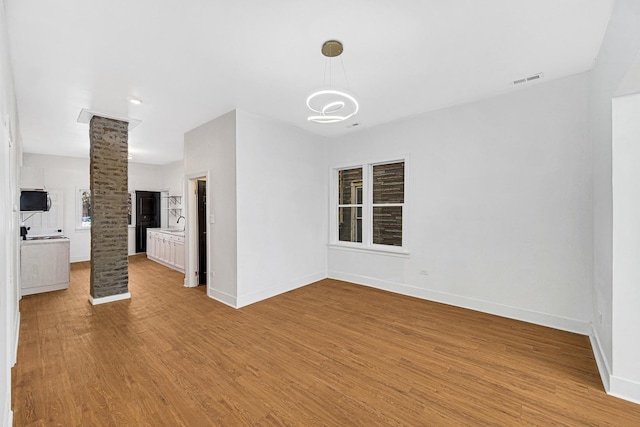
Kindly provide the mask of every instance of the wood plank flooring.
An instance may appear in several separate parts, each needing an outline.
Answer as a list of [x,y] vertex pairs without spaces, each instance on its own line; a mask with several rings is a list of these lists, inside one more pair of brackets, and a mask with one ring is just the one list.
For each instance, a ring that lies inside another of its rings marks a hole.
[[17,366],[13,370],[13,405],[15,426],[158,426],[317,425],[343,426],[408,425],[589,425],[640,426],[640,406],[605,395],[587,337],[403,296],[333,280],[325,280],[236,311],[207,297],[203,288],[183,288],[183,275],[140,257],[130,259],[130,291],[133,299],[92,307],[88,302],[89,264],[74,264],[69,290],[23,297],[21,304],[21,324]]

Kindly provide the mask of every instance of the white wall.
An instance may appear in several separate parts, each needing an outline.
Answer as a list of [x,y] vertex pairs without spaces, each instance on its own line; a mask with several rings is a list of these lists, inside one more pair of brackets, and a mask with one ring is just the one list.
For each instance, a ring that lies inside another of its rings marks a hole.
[[238,288],[237,306],[243,306],[308,284],[326,277],[327,196],[326,140],[285,125],[241,111],[236,112],[237,142]]
[[157,165],[143,164],[130,162],[128,166],[128,187],[129,191],[141,190],[142,191],[164,191],[168,189],[166,186],[164,176],[164,166]]
[[[90,229],[77,229],[77,205],[78,189],[89,189],[89,159],[33,154],[25,153],[23,159],[23,165],[31,170],[42,170],[45,187],[49,190],[61,190],[64,194],[64,221],[63,234],[71,239],[71,262],[86,261],[90,259]],[[173,173],[178,174],[177,168],[173,165],[167,167],[163,166],[134,163],[129,163],[128,172],[129,172],[128,185],[129,190],[164,191],[171,182],[166,181],[165,171],[169,168]],[[135,232],[134,228],[129,227],[130,241]],[[130,255],[134,252],[130,248]]]
[[[216,222],[208,224],[207,235],[209,240],[207,249],[209,261],[208,270],[211,273],[215,272],[215,277],[207,277],[208,295],[232,306],[236,306],[237,286],[237,220],[236,197],[236,113],[233,111],[208,122],[186,133],[184,138],[184,172],[186,177],[207,176],[207,201],[208,217],[213,216]],[[192,277],[195,270],[195,255],[190,249],[192,244],[196,239],[196,225],[190,214],[186,227],[187,260],[186,273],[188,279]],[[192,195],[182,202],[187,206],[194,201]]]
[[639,51],[633,64],[627,70],[623,79],[617,89],[615,95],[618,96],[622,96],[626,95],[640,92],[640,53]]
[[640,93],[629,96],[614,99],[613,108],[613,244],[612,307],[613,314],[612,325],[612,372],[610,390],[612,394],[640,403],[640,324],[640,170],[638,163],[640,156]]
[[6,26],[4,1],[0,0],[0,147],[0,425],[9,427],[12,423],[11,398],[11,368],[15,362],[19,327],[18,280],[19,221],[16,207],[19,200],[17,188],[19,159],[21,155],[20,148],[21,142],[18,121]]
[[162,166],[162,170],[163,188],[167,190],[171,196],[183,196],[184,176],[184,163],[183,159],[178,161],[172,162]]
[[587,334],[591,315],[592,224],[591,219],[591,150],[588,142],[587,103],[587,75],[543,83],[509,94],[483,101],[433,112],[331,141],[329,152],[329,166],[345,165],[351,162],[392,160],[407,154],[406,222],[408,258],[329,248],[329,276],[407,294]]
[[[161,168],[163,187],[168,193],[169,196],[178,196],[182,197],[184,192],[183,188],[185,183],[184,174],[184,163],[182,159],[162,166]],[[182,204],[182,209],[169,209],[167,217],[168,223],[168,227],[184,227],[186,223],[186,220],[180,218],[180,216],[186,216],[185,204],[181,197],[180,201]],[[181,222],[178,224],[178,219]],[[171,206],[178,206],[176,204]]]
[[613,350],[612,338],[613,324],[613,293],[612,276],[613,254],[612,238],[613,222],[612,199],[612,100],[625,76],[636,60],[640,47],[640,3],[634,0],[617,0],[594,68],[590,74],[590,126],[593,156],[593,219],[594,235],[593,250],[594,262],[593,269],[594,287],[593,322],[595,340],[594,349],[605,387],[609,389],[608,378],[612,372]]

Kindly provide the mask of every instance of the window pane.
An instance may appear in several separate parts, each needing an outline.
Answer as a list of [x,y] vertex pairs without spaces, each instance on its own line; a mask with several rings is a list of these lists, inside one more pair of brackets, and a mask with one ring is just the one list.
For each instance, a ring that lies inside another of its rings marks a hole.
[[373,243],[378,244],[394,246],[402,246],[402,206],[386,206],[384,207],[373,207]]
[[128,193],[128,215],[127,213],[128,221],[128,225],[132,225],[132,193]]
[[362,204],[362,181],[363,173],[362,168],[358,168],[354,169],[338,170],[339,200],[339,204]]
[[92,214],[91,209],[91,195],[89,190],[83,190],[81,194],[82,207],[81,218],[81,227],[87,227],[91,225],[91,218]]
[[338,209],[339,219],[339,241],[356,242],[362,242],[362,216],[361,218],[362,208],[345,207],[341,207]]
[[404,162],[379,165],[373,166],[373,204],[399,203],[404,203]]

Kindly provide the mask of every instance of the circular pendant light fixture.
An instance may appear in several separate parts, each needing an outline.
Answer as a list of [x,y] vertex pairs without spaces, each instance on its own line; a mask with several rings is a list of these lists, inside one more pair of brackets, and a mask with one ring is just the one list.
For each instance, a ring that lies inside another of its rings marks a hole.
[[[308,96],[306,103],[308,108],[316,114],[308,116],[308,121],[317,123],[326,124],[340,122],[348,119],[355,115],[359,109],[359,105],[356,99],[351,95],[345,91],[334,89],[332,86],[332,59],[341,55],[343,51],[343,46],[341,42],[334,40],[329,40],[323,44],[321,51],[326,58],[329,64],[325,64],[325,78],[322,85],[326,84],[327,65],[329,69],[329,83],[328,87],[317,91]],[[342,67],[345,83],[347,85],[346,74],[341,60],[340,62]]]

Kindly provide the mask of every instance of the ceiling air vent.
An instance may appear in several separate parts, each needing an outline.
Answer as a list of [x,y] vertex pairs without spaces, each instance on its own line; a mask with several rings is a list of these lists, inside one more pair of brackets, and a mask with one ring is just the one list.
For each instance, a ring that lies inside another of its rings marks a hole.
[[542,73],[538,73],[533,75],[513,81],[513,84],[516,85],[525,83],[536,80],[540,79],[545,75]]

